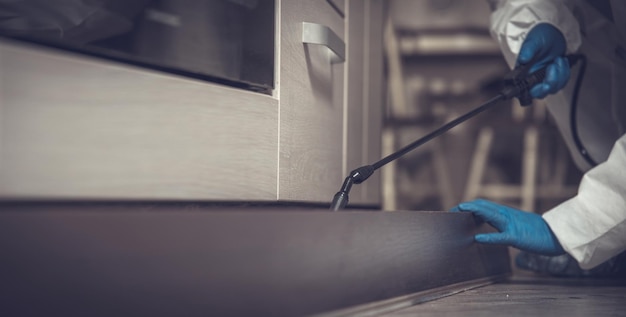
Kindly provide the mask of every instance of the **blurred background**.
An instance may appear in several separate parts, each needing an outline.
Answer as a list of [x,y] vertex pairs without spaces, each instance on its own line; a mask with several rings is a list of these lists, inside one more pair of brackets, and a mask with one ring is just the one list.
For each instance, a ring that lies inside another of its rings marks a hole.
[[[383,210],[447,210],[460,202],[480,197],[519,208],[540,213],[575,195],[578,183],[582,175],[572,163],[564,143],[543,103],[539,100],[531,107],[522,107],[515,101],[502,104],[473,118],[387,166],[383,173]],[[388,93],[383,138],[383,155],[397,150],[445,123],[471,110],[497,94],[500,81],[509,70],[497,44],[491,37],[489,31],[490,8],[487,0],[390,0],[384,38]]]

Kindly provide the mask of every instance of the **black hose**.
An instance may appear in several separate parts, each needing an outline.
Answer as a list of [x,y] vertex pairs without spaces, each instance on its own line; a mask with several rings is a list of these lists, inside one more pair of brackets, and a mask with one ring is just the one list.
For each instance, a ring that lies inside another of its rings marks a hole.
[[587,64],[587,58],[583,55],[577,55],[581,62],[574,88],[574,92],[573,92],[570,110],[570,128],[573,140],[576,147],[578,151],[585,160],[593,167],[597,165],[597,162],[591,157],[589,153],[584,146],[578,134],[577,120],[577,116],[578,100],[580,90],[585,73]]

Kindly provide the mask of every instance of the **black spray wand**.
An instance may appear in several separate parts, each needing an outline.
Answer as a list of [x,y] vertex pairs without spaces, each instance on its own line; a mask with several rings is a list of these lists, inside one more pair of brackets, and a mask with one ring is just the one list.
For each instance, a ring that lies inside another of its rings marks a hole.
[[[379,168],[400,157],[467,120],[497,104],[501,101],[517,97],[523,107],[531,104],[532,99],[529,93],[530,88],[544,80],[546,71],[545,67],[529,74],[530,66],[535,63],[532,60],[530,63],[521,66],[512,71],[504,77],[504,87],[500,93],[496,96],[480,106],[457,118],[397,151],[370,165],[363,166],[354,170],[346,177],[340,190],[334,196],[330,208],[334,212],[345,208],[349,201],[349,193],[353,184],[359,184],[366,180]],[[567,57],[570,67],[574,65],[580,58],[580,55],[568,55]]]

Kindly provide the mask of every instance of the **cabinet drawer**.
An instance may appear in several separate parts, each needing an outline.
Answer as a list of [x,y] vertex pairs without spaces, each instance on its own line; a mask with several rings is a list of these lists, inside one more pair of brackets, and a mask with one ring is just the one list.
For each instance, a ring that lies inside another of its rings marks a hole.
[[342,168],[343,150],[344,104],[344,73],[345,63],[336,61],[336,55],[328,48],[322,45],[302,44],[303,22],[313,23],[329,29],[336,34],[340,41],[344,41],[344,20],[334,8],[325,0],[314,1],[280,1],[280,68],[279,72],[280,124],[279,195],[280,200],[301,200],[328,203],[345,176]]
[[277,183],[278,101],[272,97],[145,70],[36,46],[17,45],[13,42],[0,42],[0,128],[0,198],[110,199],[275,200]]

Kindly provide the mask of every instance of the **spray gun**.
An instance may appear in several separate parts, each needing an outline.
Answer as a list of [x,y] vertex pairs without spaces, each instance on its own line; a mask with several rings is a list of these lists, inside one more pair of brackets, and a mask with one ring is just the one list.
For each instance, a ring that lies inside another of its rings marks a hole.
[[[449,122],[419,139],[397,151],[370,165],[360,167],[352,171],[345,179],[339,192],[334,195],[330,208],[334,212],[345,208],[349,201],[349,193],[353,185],[362,183],[370,177],[375,171],[381,167],[411,151],[434,138],[446,132],[459,124],[496,105],[499,101],[508,100],[512,98],[517,98],[522,106],[529,106],[532,102],[532,98],[529,91],[534,86],[539,83],[543,82],[546,74],[546,66],[540,69],[530,73],[531,66],[534,64],[534,60],[524,65],[521,65],[506,75],[503,80],[503,87],[499,94],[478,107],[459,117]],[[585,57],[581,55],[567,55],[566,57],[571,68],[581,59]]]

